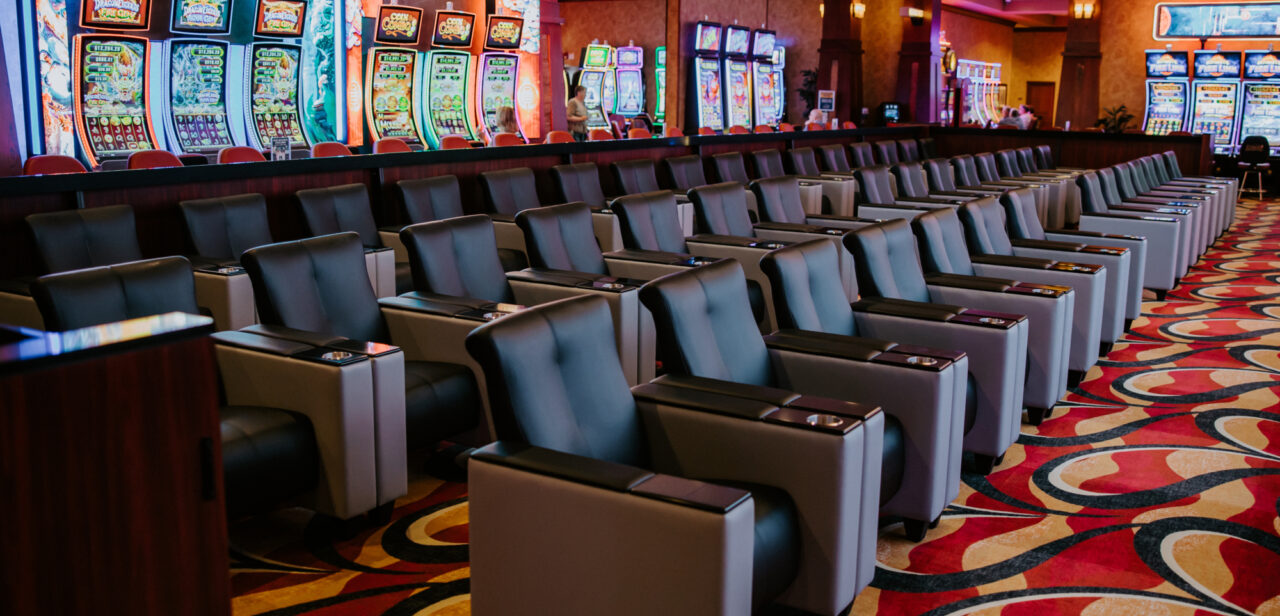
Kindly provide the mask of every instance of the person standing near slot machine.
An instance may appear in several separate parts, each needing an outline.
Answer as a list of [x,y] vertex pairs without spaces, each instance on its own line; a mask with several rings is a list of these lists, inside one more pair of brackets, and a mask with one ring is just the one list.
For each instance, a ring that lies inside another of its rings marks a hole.
[[588,139],[586,123],[588,118],[588,112],[585,102],[587,91],[586,87],[579,85],[574,90],[574,96],[569,100],[566,110],[566,118],[569,131],[577,142],[584,142]]

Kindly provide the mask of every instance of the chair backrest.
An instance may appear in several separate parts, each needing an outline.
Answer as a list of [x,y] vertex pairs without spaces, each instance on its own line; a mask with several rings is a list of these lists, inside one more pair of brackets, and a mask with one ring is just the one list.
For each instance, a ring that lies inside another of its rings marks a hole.
[[1113,168],[1106,167],[1097,169],[1097,175],[1101,186],[1102,192],[1105,202],[1108,206],[1119,205],[1123,200],[1121,197],[1117,183],[1115,170]]
[[750,153],[756,172],[757,178],[772,178],[787,175],[781,154],[777,149],[766,149],[764,150],[757,150]]
[[397,190],[400,195],[406,222],[410,224],[440,220],[462,216],[464,212],[457,176],[452,175],[440,175],[421,179],[401,180],[397,182]]
[[819,131],[828,130],[829,126],[824,123],[820,122],[806,122],[804,126],[804,131]]
[[472,147],[471,143],[467,138],[457,135],[449,135],[442,138],[440,142],[440,148],[445,150],[456,149],[468,149]]
[[402,139],[389,137],[378,140],[373,145],[373,154],[406,153],[412,151],[409,145]]
[[678,126],[672,125],[668,125],[664,127],[665,136],[673,138],[676,137],[682,137],[686,135],[683,132]]
[[940,158],[931,158],[922,162],[923,168],[926,173],[930,191],[932,192],[945,191],[956,191],[956,184],[954,176],[954,170],[949,160]]
[[924,302],[929,302],[930,298],[921,267],[916,239],[908,222],[903,219],[892,219],[857,229],[844,236],[843,243],[853,256],[856,271],[857,289],[864,297],[879,297]]
[[231,146],[221,149],[218,153],[217,164],[247,163],[245,162],[264,162],[267,160],[260,150],[245,146]]
[[228,260],[238,260],[245,250],[258,246],[272,243],[265,198],[257,192],[224,197],[190,200],[179,202],[191,243],[196,255],[211,259]]
[[859,203],[893,204],[895,199],[892,189],[893,178],[888,166],[881,165],[870,167],[862,167],[855,170],[854,174],[859,186]]
[[551,173],[556,182],[561,203],[580,201],[594,208],[604,208],[607,203],[600,183],[598,166],[593,162],[577,163],[552,166]]
[[929,272],[969,275],[974,274],[963,227],[956,210],[951,208],[937,208],[913,218],[910,225],[917,238],[921,265]]
[[774,127],[767,125],[756,125],[753,129],[755,133],[760,134],[764,134],[771,133],[775,132]]
[[513,168],[480,172],[479,177],[488,211],[501,214],[514,215],[523,210],[541,206],[537,190],[536,179],[533,171],[526,167]]
[[612,207],[619,218],[624,245],[627,249],[661,251],[676,253],[686,253],[687,249],[683,230],[681,226],[678,208],[674,195],[671,191],[655,191],[620,197],[613,202]]
[[685,191],[708,184],[705,176],[702,159],[696,155],[687,155],[662,159],[662,163],[674,189],[678,191]]
[[744,159],[741,152],[727,152],[710,156],[719,182],[738,182],[744,185],[750,181],[747,173]]
[[775,177],[763,178],[750,182],[750,188],[756,197],[758,211],[762,219],[769,222],[804,224],[807,218],[802,204],[798,177],[781,175]]
[[588,134],[588,139],[591,141],[598,141],[613,140],[614,136],[612,130],[597,128],[595,129],[591,129]]
[[954,157],[950,159],[951,164],[954,171],[957,185],[961,186],[970,187],[979,186],[983,181],[978,173],[976,163],[971,155],[966,154]]
[[1090,213],[1106,213],[1108,209],[1098,173],[1090,171],[1077,176],[1075,180],[1081,192],[1082,211]]
[[651,159],[637,159],[614,162],[609,165],[618,186],[623,194],[635,194],[660,190],[657,178],[655,165]]
[[42,155],[32,156],[25,161],[23,169],[23,175],[44,175],[78,173],[84,173],[88,171],[80,161],[70,156],[46,154]]
[[852,156],[851,163],[854,168],[861,167],[876,166],[874,150],[870,142],[855,142],[848,145]]
[[498,254],[492,220],[486,215],[478,214],[410,225],[402,229],[399,235],[409,257],[415,291],[485,300],[492,302],[514,302],[514,296],[504,273]]
[[520,135],[513,133],[498,133],[493,136],[492,143],[493,147],[507,147],[512,146],[525,145],[525,141]]
[[1005,209],[995,197],[985,197],[959,206],[959,217],[964,227],[967,246],[976,254],[1009,256],[1013,254],[1012,246],[1005,225]]
[[611,312],[606,300],[597,296],[580,296],[527,309],[479,327],[466,337],[466,349],[483,370],[497,438],[593,458],[642,467],[649,467],[643,428],[617,354]]
[[795,128],[792,124],[785,122],[780,122],[778,128],[779,132],[795,132]]
[[918,162],[921,158],[919,148],[915,139],[897,140],[897,144],[900,160],[902,162]]
[[819,146],[818,149],[823,165],[826,170],[837,172],[850,172],[852,168],[846,155],[846,148],[842,145],[835,144]]
[[814,176],[820,175],[821,172],[816,159],[816,154],[812,147],[803,147],[789,149],[785,155],[785,159],[794,174]]
[[704,127],[698,128],[698,135],[703,136],[707,136],[716,135],[716,131],[709,127]]
[[659,278],[640,288],[640,299],[653,315],[658,335],[658,350],[667,372],[763,386],[774,385],[771,362],[751,309],[743,269],[735,259],[723,260]]
[[1176,179],[1182,178],[1183,174],[1180,168],[1176,155],[1173,151],[1167,151],[1162,154],[1165,161],[1168,172],[1171,178]]
[[1001,181],[1002,177],[997,165],[994,155],[990,153],[980,153],[972,157],[980,180],[984,182],[993,181]]
[[872,146],[877,158],[877,162],[882,165],[889,165],[901,162],[898,154],[896,142],[891,140],[873,141]]
[[149,169],[182,167],[183,163],[177,156],[170,152],[163,150],[144,150],[132,153],[128,159],[128,169]]
[[1056,168],[1051,146],[1047,145],[1039,145],[1034,148],[1035,161],[1039,169],[1052,169]]
[[311,149],[311,158],[317,158],[330,157],[351,156],[351,151],[345,144],[337,142],[321,142],[313,145]]
[[565,131],[553,130],[548,133],[546,137],[546,143],[550,144],[569,143],[573,143],[575,140],[571,133]]
[[920,150],[920,156],[925,159],[937,158],[936,143],[934,138],[930,137],[926,137],[917,140]]
[[25,219],[34,239],[46,273],[54,273],[71,270],[110,265],[143,259],[137,237],[132,207],[125,205],[52,212],[28,215]]
[[994,156],[997,168],[1000,176],[1014,178],[1022,177],[1023,173],[1017,159],[1017,153],[1013,150],[1006,149],[997,151]]
[[647,139],[652,138],[652,133],[648,129],[636,127],[637,128],[630,128],[627,132],[627,137],[630,139]]
[[523,232],[530,264],[536,268],[565,270],[604,275],[608,273],[600,248],[595,239],[590,207],[583,203],[570,203],[523,210],[516,215],[516,223]]
[[928,197],[930,191],[927,185],[923,168],[919,162],[903,162],[891,167],[891,172],[896,177],[899,194],[915,198]]
[[857,126],[855,122],[848,120],[846,120],[841,122],[841,128],[847,130],[853,130],[857,128]]
[[737,182],[725,182],[697,188],[690,192],[690,197],[694,205],[698,228],[704,232],[713,234],[746,237],[754,237],[754,231],[748,211],[746,192],[743,185]]
[[1015,150],[1017,154],[1019,165],[1024,173],[1035,173],[1040,172],[1041,168],[1036,160],[1034,150],[1030,147],[1022,147]]
[[729,126],[728,133],[732,135],[744,135],[752,133],[749,128],[745,126],[737,125]]
[[1033,188],[1019,188],[1000,195],[1000,202],[1004,209],[1006,217],[1006,227],[1011,238],[1020,239],[1041,240],[1045,239],[1044,230],[1040,223],[1035,205]]
[[194,279],[190,262],[182,257],[171,257],[136,261],[46,275],[36,280],[31,287],[33,297],[42,315],[45,329],[49,331],[63,331],[171,312],[199,313],[195,294]]
[[779,328],[815,331],[843,335],[857,335],[857,329],[848,300],[840,280],[838,251],[843,249],[829,239],[813,239],[770,251],[761,258],[760,266],[770,283],[776,317]]
[[1121,198],[1125,200],[1134,198],[1138,194],[1135,185],[1131,169],[1128,163],[1119,163],[1111,167],[1115,183],[1117,189]]
[[303,212],[303,216],[311,236],[318,236],[350,231],[356,232],[366,247],[381,247],[382,243],[373,216],[367,189],[362,182],[344,185],[300,190],[296,193]]

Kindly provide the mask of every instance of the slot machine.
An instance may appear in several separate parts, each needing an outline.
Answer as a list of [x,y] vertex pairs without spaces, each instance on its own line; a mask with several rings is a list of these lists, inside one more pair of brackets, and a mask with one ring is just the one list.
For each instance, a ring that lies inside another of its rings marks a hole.
[[422,74],[421,88],[426,102],[422,110],[422,123],[430,148],[439,149],[442,138],[454,135],[473,141],[477,138],[473,126],[471,63],[472,57],[469,51],[474,33],[476,14],[452,10],[438,10],[436,14],[432,42],[433,49],[427,53],[426,69]]
[[[486,52],[481,54],[479,64],[476,105],[481,117],[480,128],[490,139],[498,130],[497,120],[498,110],[505,106],[517,109],[517,80],[519,69],[519,57],[514,51],[520,47],[524,21],[518,17],[489,15],[486,31],[485,46]],[[523,140],[524,132],[516,113],[517,132]]]
[[243,110],[237,105],[228,105],[229,101],[243,99],[242,84],[238,79],[231,79],[232,67],[243,66],[243,48],[227,41],[231,30],[233,0],[175,0],[170,22],[170,32],[180,37],[170,39],[165,45],[166,70],[162,72],[165,81],[164,94],[156,102],[164,107],[161,113],[168,148],[176,154],[214,155],[223,148],[245,143]]
[[1167,50],[1146,50],[1146,98],[1143,131],[1150,135],[1167,135],[1171,132],[1184,130],[1188,110],[1189,74],[1189,61],[1187,52],[1178,52]]
[[752,90],[754,98],[753,103],[753,125],[774,125],[778,116],[777,90],[774,81],[780,77],[774,71],[773,57],[776,46],[776,32],[762,29],[753,31],[750,55],[751,59]]
[[735,25],[725,27],[722,40],[723,50],[723,94],[725,109],[725,126],[735,126],[752,127],[752,106],[751,66],[748,56],[751,41],[749,28]]
[[666,91],[667,59],[666,46],[660,46],[655,49],[654,76],[656,97],[654,108],[654,120],[655,128],[665,127],[666,117]]
[[616,65],[616,49],[608,45],[607,39],[604,44],[609,50],[607,65],[604,71],[601,89],[601,107],[606,118],[610,115],[617,113],[617,88]]
[[301,117],[300,102],[303,96],[300,86],[302,47],[292,42],[303,35],[306,16],[306,2],[301,0],[259,0],[254,21],[254,40],[246,57],[244,106],[250,145],[258,149],[271,149],[272,138],[287,137],[292,148],[308,148],[311,144]]
[[1213,154],[1232,154],[1238,119],[1238,108],[1242,58],[1241,52],[1205,50],[1194,52],[1190,133],[1199,134],[1208,133],[1213,137]]
[[786,48],[781,46],[776,46],[774,52],[772,61],[775,78],[774,81],[775,93],[774,100],[776,101],[775,110],[776,114],[773,124],[781,123],[785,119],[786,105],[786,90],[784,73],[784,69],[786,65]]
[[601,45],[594,42],[584,48],[581,55],[580,66],[576,84],[586,88],[585,105],[588,111],[587,127],[591,129],[596,128],[609,128],[608,114],[612,112],[612,107],[605,108],[605,84],[610,62],[611,50],[607,45]]
[[75,122],[81,148],[91,167],[97,168],[107,161],[127,159],[134,151],[156,149],[158,143],[151,123],[150,92],[150,41],[146,38],[118,33],[122,31],[146,31],[149,27],[151,6],[149,0],[138,0],[128,3],[109,2],[105,0],[85,0],[81,3],[80,28],[94,32],[78,34],[73,39],[72,87]]
[[384,5],[379,8],[374,37],[375,46],[368,49],[364,90],[364,105],[369,133],[375,141],[386,138],[399,138],[411,147],[421,147],[424,142],[422,129],[417,111],[421,105],[421,93],[418,87],[421,56],[414,48],[419,43],[423,9],[393,5]]
[[701,21],[695,24],[694,52],[691,62],[690,78],[693,86],[689,89],[690,102],[687,106],[690,115],[687,125],[694,130],[706,128],[716,131],[722,131],[726,128],[722,92],[722,67],[720,59],[722,27],[719,23]]
[[1245,137],[1256,135],[1266,137],[1270,145],[1270,156],[1280,156],[1280,52],[1266,51],[1244,51],[1244,81],[1242,85],[1240,128],[1235,141],[1235,145],[1240,145]]
[[616,66],[615,70],[617,87],[617,100],[614,112],[628,119],[643,114],[645,110],[645,88],[642,73],[644,53],[643,48],[631,45],[616,48]]

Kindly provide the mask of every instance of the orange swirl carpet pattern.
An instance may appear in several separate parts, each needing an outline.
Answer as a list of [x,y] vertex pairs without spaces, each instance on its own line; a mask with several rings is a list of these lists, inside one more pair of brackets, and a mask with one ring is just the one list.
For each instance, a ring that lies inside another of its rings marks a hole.
[[[1246,615],[1280,613],[1280,360],[1280,203],[1242,202],[1235,223],[1163,302],[1147,301],[1129,333],[1056,408],[1054,415],[1037,428],[1024,424],[1022,437],[990,476],[965,474],[959,497],[921,544],[907,542],[896,527],[885,530],[878,544],[878,575],[853,605],[852,614],[1051,616],[1074,614]],[[232,524],[234,610],[235,614],[385,615],[448,615],[469,613],[465,485],[424,478],[414,483],[387,526],[334,543],[302,511],[294,510]]]

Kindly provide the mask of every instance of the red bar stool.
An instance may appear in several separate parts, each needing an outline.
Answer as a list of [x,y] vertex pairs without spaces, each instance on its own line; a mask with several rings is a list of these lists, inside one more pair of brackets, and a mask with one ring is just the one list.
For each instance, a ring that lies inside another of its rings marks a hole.
[[61,155],[39,155],[28,158],[24,163],[23,175],[46,175],[76,173],[84,173],[88,171],[81,162],[73,157]]

